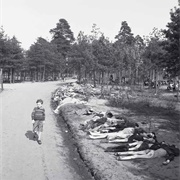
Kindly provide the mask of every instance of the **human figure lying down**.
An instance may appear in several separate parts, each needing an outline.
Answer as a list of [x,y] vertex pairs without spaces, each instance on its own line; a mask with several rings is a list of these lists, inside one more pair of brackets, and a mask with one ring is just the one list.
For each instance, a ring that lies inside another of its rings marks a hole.
[[166,159],[163,163],[164,165],[169,164],[173,159],[174,161],[174,157],[179,156],[180,152],[179,148],[178,148],[174,145],[165,144],[164,140],[163,142],[162,142],[158,144],[153,145],[148,149],[140,151],[131,151],[121,152],[115,153],[115,156],[119,156],[117,158],[117,160],[128,160],[140,158],[146,159],[149,158],[154,158],[165,157]]
[[117,145],[119,146],[111,146],[106,148],[105,151],[106,152],[117,152],[132,151],[140,151],[148,149],[152,146],[155,146],[153,145],[158,144],[157,140],[152,138],[148,138],[150,139],[145,139],[141,141],[137,141],[130,143],[122,143]]
[[89,131],[90,136],[89,134],[89,137],[92,139],[100,139],[107,138],[108,140],[121,139],[127,139],[134,134],[139,133],[143,131],[144,133],[144,131],[141,127],[140,129],[138,124],[134,127],[129,127],[125,128],[122,130],[115,132],[106,133],[102,133],[95,131],[97,132]]

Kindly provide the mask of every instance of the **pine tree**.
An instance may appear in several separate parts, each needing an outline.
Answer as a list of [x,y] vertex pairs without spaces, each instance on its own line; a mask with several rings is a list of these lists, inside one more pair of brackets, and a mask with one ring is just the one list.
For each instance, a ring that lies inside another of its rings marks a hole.
[[164,44],[164,48],[167,52],[165,60],[166,67],[168,72],[173,77],[180,76],[180,8],[174,8],[174,10],[171,10],[170,14],[171,18],[171,22],[168,23],[167,26],[168,29],[163,31],[167,39],[166,44]]
[[50,32],[53,36],[52,39],[52,43],[56,44],[57,46],[57,48],[58,52],[62,54],[64,58],[66,58],[68,53],[70,49],[71,44],[73,43],[75,39],[73,33],[70,28],[70,26],[66,20],[64,19],[60,19],[58,23],[57,23],[55,28],[51,29]]

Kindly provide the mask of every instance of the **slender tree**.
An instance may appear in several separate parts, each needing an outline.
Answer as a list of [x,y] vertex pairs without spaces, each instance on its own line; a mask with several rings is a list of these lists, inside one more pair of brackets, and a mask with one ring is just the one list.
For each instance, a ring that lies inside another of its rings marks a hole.
[[153,73],[154,75],[153,79],[156,90],[156,94],[157,94],[158,86],[158,75],[161,70],[162,70],[163,64],[163,58],[165,54],[165,50],[163,49],[161,45],[164,41],[164,36],[161,31],[156,28],[154,28],[153,31],[147,39],[147,44],[146,48],[144,52],[144,56],[147,61],[149,61],[148,65],[149,69],[149,71]]
[[132,72],[134,71],[132,71],[135,66],[134,61],[134,51],[133,47],[134,45],[135,39],[132,32],[131,33],[131,29],[126,21],[123,21],[121,25],[121,27],[119,32],[115,37],[115,39],[117,39],[114,44],[114,46],[116,49],[116,55],[117,59],[119,62],[119,66],[118,66],[121,76],[123,75],[124,77],[127,76],[127,72],[128,72],[128,76],[132,82],[133,73]]

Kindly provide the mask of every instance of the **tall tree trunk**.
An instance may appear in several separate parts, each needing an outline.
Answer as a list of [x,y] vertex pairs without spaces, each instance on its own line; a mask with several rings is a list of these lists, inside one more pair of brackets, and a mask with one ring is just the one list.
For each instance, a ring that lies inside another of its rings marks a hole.
[[39,81],[39,77],[38,68],[36,70],[36,81]]
[[95,88],[96,86],[96,79],[95,70],[93,70],[93,82]]
[[30,81],[33,81],[33,72],[30,68]]
[[3,90],[3,69],[1,67],[0,72],[0,78],[1,90]]
[[158,68],[156,68],[155,71],[155,95],[159,94],[158,93],[159,86],[158,81],[159,79],[158,74],[159,76]]
[[14,83],[15,71],[13,67],[12,70],[12,83]]
[[[44,64],[43,75],[43,81],[45,81],[45,66]],[[53,79],[54,81],[54,76]]]
[[22,71],[20,71],[20,81],[24,81],[22,79]]
[[78,70],[78,81],[81,82],[82,75],[81,72],[81,65],[79,65]]
[[98,80],[98,84],[100,84],[101,80],[101,72],[97,72]]
[[104,87],[104,71],[101,72],[102,74],[101,87],[101,96],[103,99],[104,93],[103,95]]
[[25,81],[25,73],[24,75],[25,71],[22,71],[21,73],[21,77],[22,81]]
[[12,68],[10,68],[10,83],[12,83],[12,82],[13,76],[12,78],[13,75]]
[[179,101],[179,96],[180,86],[179,77],[177,77],[178,88],[177,89],[177,101]]
[[53,79],[54,81],[55,75],[54,71],[52,74]]
[[122,84],[122,77],[123,75],[122,68],[120,68],[119,75],[119,82],[121,86]]

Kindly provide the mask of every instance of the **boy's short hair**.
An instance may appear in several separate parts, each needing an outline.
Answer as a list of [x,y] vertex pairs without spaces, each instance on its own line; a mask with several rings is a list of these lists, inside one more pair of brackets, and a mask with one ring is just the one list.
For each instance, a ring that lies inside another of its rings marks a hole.
[[37,103],[41,102],[39,103],[43,104],[43,100],[41,99],[39,99],[35,102]]

